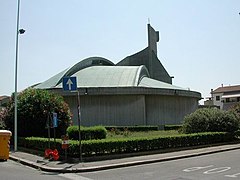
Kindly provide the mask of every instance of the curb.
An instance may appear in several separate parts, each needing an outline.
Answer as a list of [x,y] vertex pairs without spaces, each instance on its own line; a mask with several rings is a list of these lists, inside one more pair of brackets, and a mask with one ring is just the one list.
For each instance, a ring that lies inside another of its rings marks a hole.
[[187,158],[199,156],[216,153],[225,152],[240,149],[240,146],[236,147],[232,147],[223,149],[212,150],[209,150],[204,152],[196,153],[191,153],[182,155],[167,157],[153,159],[147,160],[119,163],[106,165],[98,166],[87,167],[75,168],[62,168],[52,167],[44,165],[40,165],[34,162],[21,158],[16,157],[12,155],[8,156],[11,160],[16,161],[24,165],[26,165],[39,170],[47,172],[67,173],[76,173],[91,172],[105,170],[113,169],[118,168],[135,166],[147,164],[162,162],[170,161],[174,160]]

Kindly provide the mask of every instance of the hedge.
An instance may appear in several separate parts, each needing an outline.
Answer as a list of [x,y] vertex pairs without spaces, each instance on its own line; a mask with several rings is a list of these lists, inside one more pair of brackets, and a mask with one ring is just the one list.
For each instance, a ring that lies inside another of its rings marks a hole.
[[109,131],[127,131],[125,130],[134,132],[145,131],[156,131],[158,130],[158,126],[106,126],[105,128]]
[[[227,142],[235,140],[235,137],[231,134],[223,132],[213,132],[211,133],[185,134],[173,136],[165,137],[141,138],[120,139],[108,140],[107,139],[101,140],[82,141],[82,156],[103,155],[113,154],[128,153],[158,150],[170,148],[188,147],[192,146],[205,145],[209,144]],[[42,138],[36,138],[32,137],[30,138],[20,138],[18,142],[19,142],[19,146],[22,146],[26,148],[35,149],[43,151],[48,147],[48,139]],[[70,145],[68,150],[68,154],[73,157],[79,157],[79,145],[78,141],[70,140]],[[60,152],[63,156],[64,152],[61,149],[61,140],[56,140],[55,148],[57,148]],[[53,146],[54,144],[53,140],[51,140],[51,146]]]
[[166,130],[166,131],[169,130],[178,130],[182,128],[182,125],[161,125],[157,126],[105,126],[106,130],[111,131],[127,131],[125,130],[134,132],[145,131],[151,131]]
[[183,125],[164,125],[164,130],[167,130],[165,131],[170,130],[180,130],[181,129]]
[[[84,140],[101,139],[105,139],[107,135],[107,130],[102,126],[85,127],[82,127],[81,125],[80,129],[81,135],[81,139]],[[71,126],[67,128],[67,133],[69,137],[69,139],[78,140],[79,138],[79,127],[77,126]]]

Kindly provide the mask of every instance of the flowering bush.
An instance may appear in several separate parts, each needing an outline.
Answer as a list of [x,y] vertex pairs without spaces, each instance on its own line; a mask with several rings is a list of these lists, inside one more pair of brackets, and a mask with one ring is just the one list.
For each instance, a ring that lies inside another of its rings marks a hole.
[[[60,96],[49,92],[45,90],[35,89],[30,88],[21,92],[18,96],[18,136],[25,137],[30,136],[47,137],[47,123],[49,119],[51,121],[53,111],[54,112],[57,113],[58,119],[58,126],[56,129],[56,136],[59,137],[67,132],[66,130],[70,123],[71,115],[68,104],[64,102],[63,98]],[[11,102],[7,108],[7,113],[4,119],[7,127],[13,132],[14,122],[13,124],[14,118],[14,103],[13,98]]]

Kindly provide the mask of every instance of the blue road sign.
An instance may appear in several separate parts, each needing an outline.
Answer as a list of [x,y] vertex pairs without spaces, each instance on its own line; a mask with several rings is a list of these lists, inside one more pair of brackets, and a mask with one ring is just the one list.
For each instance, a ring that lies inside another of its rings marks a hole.
[[63,77],[63,85],[62,83],[63,87],[63,90],[66,91],[76,91],[77,89],[77,82],[76,77]]
[[56,127],[58,127],[58,122],[56,121],[58,121],[57,117],[57,113],[53,113],[53,125],[54,129]]

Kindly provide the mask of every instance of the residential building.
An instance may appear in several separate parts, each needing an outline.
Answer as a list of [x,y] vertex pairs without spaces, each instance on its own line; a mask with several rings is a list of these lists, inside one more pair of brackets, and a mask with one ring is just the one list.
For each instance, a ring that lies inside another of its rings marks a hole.
[[240,85],[228,86],[223,86],[223,85],[214,90],[212,88],[211,93],[212,97],[211,97],[213,104],[214,105],[219,107],[220,109],[227,110],[233,106],[234,105],[238,103],[240,103]]

